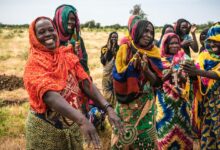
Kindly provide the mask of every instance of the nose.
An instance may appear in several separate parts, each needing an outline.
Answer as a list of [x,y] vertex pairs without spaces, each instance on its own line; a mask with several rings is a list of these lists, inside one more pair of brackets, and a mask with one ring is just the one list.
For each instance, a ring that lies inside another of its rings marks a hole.
[[149,38],[153,38],[153,35],[149,32],[147,32],[147,37]]

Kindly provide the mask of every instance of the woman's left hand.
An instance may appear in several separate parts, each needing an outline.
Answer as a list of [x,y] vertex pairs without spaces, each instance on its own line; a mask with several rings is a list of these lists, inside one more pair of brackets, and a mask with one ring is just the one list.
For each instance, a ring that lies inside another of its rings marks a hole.
[[149,68],[147,55],[145,53],[142,57],[142,62],[141,60],[143,71],[147,72]]
[[196,25],[194,23],[191,27],[190,32],[193,34],[195,34],[195,32],[197,29]]
[[109,121],[112,126],[113,127],[117,128],[119,132],[119,134],[123,134],[124,132],[124,128],[121,120],[116,114],[113,108],[112,107],[108,107],[107,110],[108,117]]

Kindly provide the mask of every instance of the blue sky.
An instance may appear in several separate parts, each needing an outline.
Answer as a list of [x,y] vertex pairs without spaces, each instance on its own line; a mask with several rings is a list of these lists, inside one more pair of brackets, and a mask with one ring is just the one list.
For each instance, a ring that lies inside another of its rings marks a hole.
[[78,13],[80,18],[80,22],[83,23],[90,20],[94,20],[102,25],[110,25],[118,23],[122,25],[127,25],[127,22],[130,15],[129,12],[135,4],[140,4],[145,13],[148,14],[148,18],[153,24],[157,26],[161,26],[167,23],[171,23],[171,24],[180,18],[184,18],[188,20],[193,23],[199,24],[204,23],[211,21],[215,22],[220,21],[220,0],[77,0],[14,0],[0,0],[0,22],[6,24],[28,24],[38,16],[47,16],[53,18],[56,7],[62,4],[70,4],[74,6],[78,9]]

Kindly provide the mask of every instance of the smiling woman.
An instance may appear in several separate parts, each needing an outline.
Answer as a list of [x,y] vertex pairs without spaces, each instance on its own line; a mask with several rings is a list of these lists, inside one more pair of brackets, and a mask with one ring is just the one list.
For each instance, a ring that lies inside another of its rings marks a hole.
[[50,21],[47,19],[40,19],[36,21],[35,28],[36,36],[39,41],[40,42],[44,45],[49,49],[51,50],[55,50],[57,38],[57,33],[54,28]]
[[33,21],[29,28],[30,52],[24,73],[24,84],[29,96],[30,106],[31,106],[26,124],[26,143],[27,149],[65,149],[69,150],[76,149],[83,149],[82,135],[84,135],[88,142],[92,142],[95,148],[100,148],[99,136],[97,135],[95,127],[85,117],[80,110],[82,102],[82,93],[86,94],[88,97],[93,99],[108,115],[109,120],[112,125],[122,131],[122,126],[120,120],[116,115],[112,107],[103,97],[92,82],[91,83],[90,78],[81,66],[78,58],[72,53],[72,45],[59,47],[59,40],[57,40],[57,32],[51,19],[44,17],[40,17]]

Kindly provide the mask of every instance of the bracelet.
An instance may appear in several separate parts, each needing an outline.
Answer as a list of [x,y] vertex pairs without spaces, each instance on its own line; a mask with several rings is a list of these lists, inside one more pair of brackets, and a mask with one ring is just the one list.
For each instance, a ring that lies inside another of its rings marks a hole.
[[113,108],[113,106],[109,103],[108,103],[104,105],[104,111],[106,112],[108,108],[109,107]]

